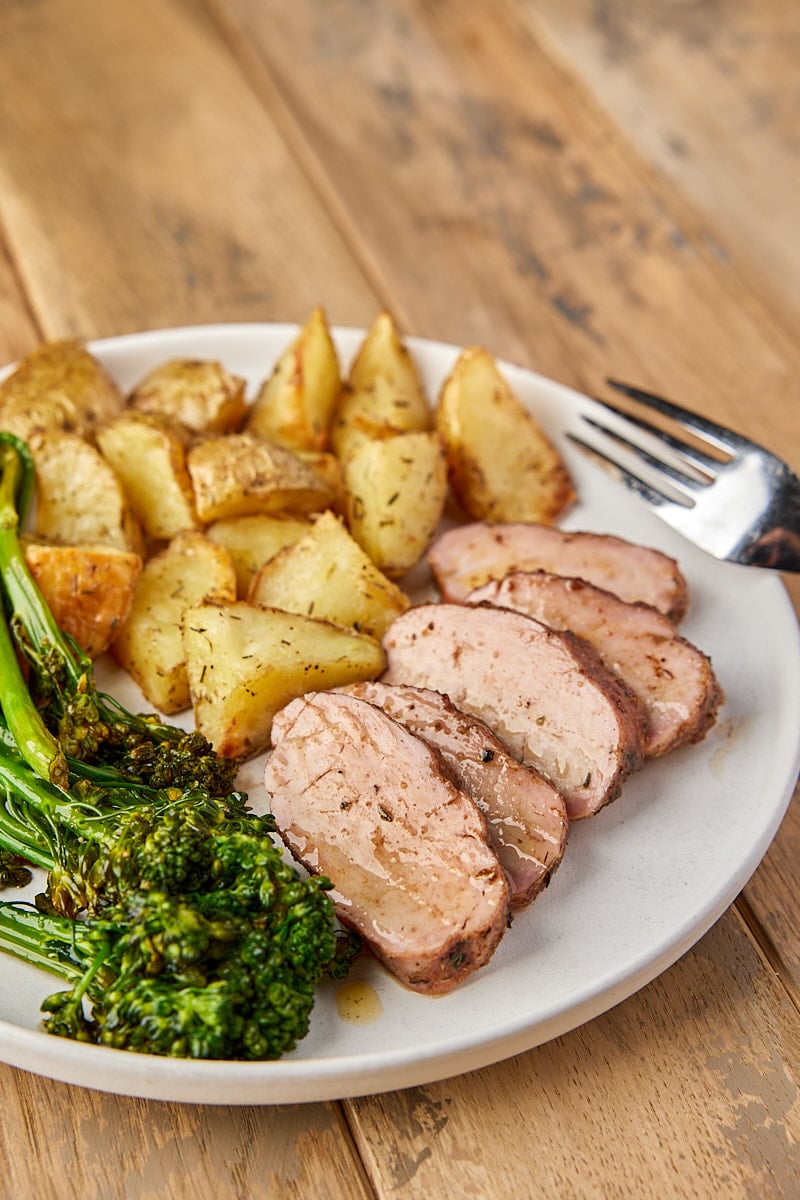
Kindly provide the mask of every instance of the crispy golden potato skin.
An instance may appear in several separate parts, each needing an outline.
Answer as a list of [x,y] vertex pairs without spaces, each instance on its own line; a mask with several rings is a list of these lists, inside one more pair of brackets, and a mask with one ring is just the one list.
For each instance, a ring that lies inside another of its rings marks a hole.
[[466,514],[474,519],[496,522],[524,521],[551,524],[574,498],[574,490],[567,468],[554,446],[511,390],[490,355],[480,347],[470,347],[463,351],[441,390],[436,411],[436,424],[445,448],[451,488]]
[[268,746],[273,716],[290,700],[311,690],[324,689],[378,676],[386,666],[379,641],[329,623],[275,609],[266,609],[241,602],[227,605],[200,604],[184,611],[183,635],[196,727],[213,745],[218,753],[229,758],[246,758]]
[[136,584],[142,569],[142,561],[139,555],[103,545],[56,546],[26,542],[24,547],[27,564],[59,627],[72,637],[89,657],[96,658],[107,651],[129,614]]
[[224,433],[239,428],[246,414],[245,384],[243,379],[231,374],[220,362],[192,359],[174,359],[157,366],[139,383],[130,396],[130,406],[139,412],[161,414],[196,434]]
[[147,562],[141,572],[128,615],[111,647],[113,655],[139,686],[149,702],[161,713],[171,715],[189,708],[191,701],[182,636],[182,617],[186,608],[201,601],[231,602],[236,599],[236,578],[233,564],[227,551],[197,531],[184,531],[176,536],[166,548]]
[[248,432],[289,449],[315,451],[322,450],[327,446],[330,422],[341,390],[341,382],[338,358],[323,309],[317,307],[292,343],[279,358],[272,373],[262,386],[248,414],[245,427]]
[[198,515],[203,522],[256,513],[301,515],[327,508],[331,499],[330,490],[317,472],[290,451],[247,434],[232,434],[225,437],[204,439],[190,449],[187,464],[194,490]]
[[186,464],[185,439],[179,427],[162,416],[132,411],[127,411],[97,430],[96,437],[99,448],[120,479],[131,506],[146,535],[154,540],[168,540],[184,529],[198,528],[199,524],[191,481]]
[[305,536],[283,549],[261,568],[253,580],[247,599],[251,603],[324,619],[380,639],[392,621],[409,607],[409,598],[377,568],[332,512],[326,512],[319,517]]
[[123,409],[124,401],[121,391],[99,362],[79,340],[63,340],[43,343],[32,351],[0,385],[0,429],[11,432],[25,440],[37,433],[50,430],[61,430],[83,436],[89,435],[96,424],[109,420]]

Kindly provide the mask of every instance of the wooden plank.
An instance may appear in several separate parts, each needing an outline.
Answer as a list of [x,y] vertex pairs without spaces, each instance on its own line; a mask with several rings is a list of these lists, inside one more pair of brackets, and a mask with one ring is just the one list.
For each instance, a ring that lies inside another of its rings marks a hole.
[[579,1030],[507,1063],[437,1084],[351,1102],[352,1122],[359,1146],[379,1194],[424,1200],[431,1196],[520,1197],[567,1197],[571,1200],[696,1200],[699,1196],[730,1200],[757,1197],[792,1200],[800,1189],[800,1093],[798,1024],[777,982],[730,912],[669,973],[617,1008]]
[[303,320],[317,303],[327,303],[340,322],[362,324],[374,316],[377,298],[307,180],[223,47],[215,43],[204,20],[192,22],[189,7],[151,0],[133,6],[105,4],[96,0],[49,0],[42,4],[8,3],[0,11],[0,171],[0,216],[38,321],[47,335],[76,334],[94,336],[164,325],[243,320]]
[[0,1128],[0,1166],[3,1196],[20,1200],[63,1200],[72,1195],[87,1200],[235,1200],[252,1196],[274,1196],[294,1200],[317,1196],[338,1200],[369,1200],[373,1193],[365,1178],[337,1105],[324,1104],[266,1107],[227,1107],[162,1104],[113,1096],[46,1081],[0,1066],[0,1101],[4,1115]]
[[795,792],[782,826],[760,867],[746,888],[739,905],[744,917],[752,927],[754,936],[761,940],[764,950],[784,982],[796,1006],[800,1010],[800,891],[797,885],[798,850],[800,846],[800,786]]
[[633,6],[621,0],[515,0],[515,6],[540,36],[545,31],[555,51],[579,75],[644,158],[675,184],[704,216],[709,240],[770,306],[775,319],[795,327],[800,315],[800,242],[798,238],[797,197],[800,192],[800,141],[797,134],[800,106],[800,10],[797,5],[739,0],[734,12],[715,4],[664,5],[657,0],[642,0]]
[[[582,85],[560,67],[502,1],[480,6],[400,0],[374,8],[352,0],[339,0],[334,23],[323,5],[295,4],[282,9],[280,21],[264,21],[261,0],[210,0],[238,58],[249,65],[254,85],[270,104],[276,88],[293,120],[298,153],[312,155],[345,210],[389,293],[384,299],[399,311],[413,331],[460,343],[472,342],[594,392],[611,372],[757,431],[777,448],[796,400],[797,342],[775,327],[760,300],[709,244],[708,226],[630,151],[628,141],[592,102]],[[755,403],[767,390],[771,405],[755,414]]]

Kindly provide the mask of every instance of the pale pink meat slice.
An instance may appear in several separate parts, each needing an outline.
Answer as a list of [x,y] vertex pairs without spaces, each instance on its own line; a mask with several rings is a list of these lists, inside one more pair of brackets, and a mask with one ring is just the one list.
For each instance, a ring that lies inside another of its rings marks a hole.
[[558,630],[569,630],[586,640],[597,651],[606,666],[625,681],[642,703],[648,722],[644,751],[647,757],[660,756],[683,744],[701,741],[715,720],[723,695],[708,657],[680,635],[670,619],[647,604],[622,602],[616,595],[583,581],[540,572],[514,574],[484,584],[465,598],[470,605],[484,602],[524,613]]
[[487,825],[477,806],[446,777],[432,749],[375,706],[353,696],[332,692],[309,694],[290,703],[275,718],[272,735],[273,749],[265,768],[265,784],[279,833],[294,857],[312,873],[328,875],[335,887],[332,893],[338,918],[361,934],[378,958],[410,989],[427,994],[444,994],[489,960],[507,925],[510,908],[510,887],[489,840]]
[[515,757],[539,770],[563,794],[570,820],[588,816],[617,796],[626,777],[641,764],[646,720],[632,692],[605,668],[594,650],[572,634],[555,631],[534,619],[506,609],[441,603],[416,606],[395,620],[383,639],[388,663],[382,682],[427,687],[448,695],[454,706],[483,720]]
[[462,602],[471,591],[491,579],[499,579],[516,572],[542,570],[565,576],[582,578],[630,602],[643,601],[677,621],[684,615],[687,605],[687,586],[675,560],[657,550],[641,546],[612,535],[587,532],[567,532],[548,526],[520,523],[494,525],[480,522],[456,527],[440,535],[428,550],[427,558],[443,600]]
[[513,757],[485,723],[455,708],[448,698],[437,691],[408,685],[366,681],[340,689],[376,705],[438,751],[447,776],[462,790],[471,796],[486,818],[491,839],[511,886],[511,906],[516,910],[526,905],[546,886],[563,855],[569,828],[564,800],[556,788],[538,772]]

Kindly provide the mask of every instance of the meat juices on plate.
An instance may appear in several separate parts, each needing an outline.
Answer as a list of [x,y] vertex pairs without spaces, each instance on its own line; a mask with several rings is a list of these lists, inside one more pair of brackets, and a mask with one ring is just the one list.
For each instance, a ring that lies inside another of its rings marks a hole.
[[388,663],[382,682],[413,684],[445,693],[456,707],[484,721],[515,757],[541,771],[565,798],[569,819],[587,817],[618,795],[625,778],[642,763],[646,721],[640,704],[622,682],[608,671],[588,644],[571,634],[553,630],[534,619],[506,609],[445,603],[419,605],[396,619],[383,639]]
[[510,910],[510,887],[489,838],[486,822],[476,805],[447,778],[433,749],[375,706],[346,693],[311,693],[290,703],[274,718],[273,749],[265,770],[265,783],[279,833],[295,858],[313,873],[327,875],[335,885],[332,895],[339,918],[360,933],[391,972],[412,990],[433,995],[444,994],[489,960],[506,928]]
[[492,842],[511,885],[511,903],[513,910],[525,906],[546,886],[563,855],[569,828],[565,804],[558,790],[539,773],[510,755],[500,740],[481,720],[457,710],[446,696],[429,689],[370,681],[352,684],[340,690],[375,704],[435,749],[448,776],[457,787],[471,796],[486,818]]

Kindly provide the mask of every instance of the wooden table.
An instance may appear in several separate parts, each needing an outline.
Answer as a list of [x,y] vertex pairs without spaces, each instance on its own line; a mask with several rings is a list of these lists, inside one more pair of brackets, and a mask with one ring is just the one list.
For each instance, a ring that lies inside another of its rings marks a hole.
[[[301,320],[321,301],[334,324],[364,325],[387,305],[408,332],[464,344],[472,342],[591,393],[610,373],[635,380],[729,422],[800,464],[800,246],[797,199],[800,189],[800,7],[775,0],[673,5],[615,0],[372,0],[138,0],[5,0],[0,10],[0,361],[12,360],[44,337],[109,335],[153,327],[207,322]],[[800,890],[797,885],[800,815],[795,802],[762,866],[732,907],[695,948],[658,980],[593,1023],[509,1062],[433,1085],[345,1102],[257,1108],[194,1107],[116,1098],[1,1067],[0,1194],[16,1200],[62,1198],[395,1197],[762,1198],[800,1196]]]

